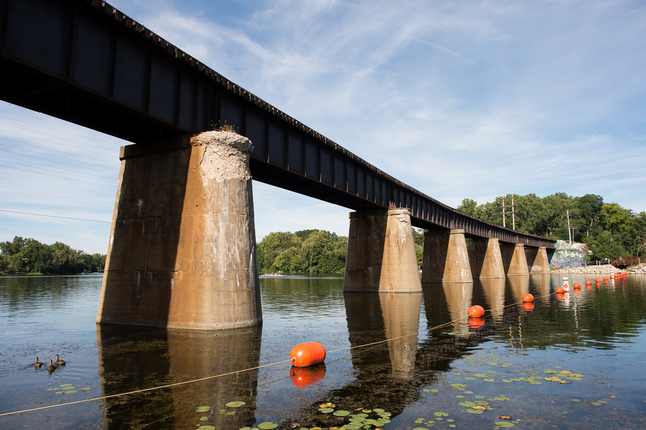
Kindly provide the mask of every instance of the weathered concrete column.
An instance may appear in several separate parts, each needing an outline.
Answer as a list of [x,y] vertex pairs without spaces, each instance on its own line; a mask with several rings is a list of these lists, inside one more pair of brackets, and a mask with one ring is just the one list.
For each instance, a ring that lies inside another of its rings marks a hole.
[[526,247],[526,255],[528,263],[531,268],[529,272],[533,274],[538,273],[550,273],[550,265],[546,249],[545,247],[541,247],[537,248],[533,247]]
[[472,282],[473,279],[469,262],[466,241],[464,235],[464,230],[460,229],[455,230],[431,231],[425,232],[424,245],[422,282]]
[[470,238],[468,246],[468,250],[469,260],[473,278],[505,278],[505,273],[499,243],[499,239],[495,238],[484,238],[480,239],[476,238]]
[[356,212],[350,213],[350,224],[344,282],[344,292],[422,292],[410,218],[410,210],[405,208],[374,211]]
[[523,244],[506,244],[501,246],[501,252],[506,274],[508,275],[529,275],[529,271],[526,258]]
[[123,146],[121,153],[122,165],[97,322],[209,330],[227,329],[260,325],[262,320],[256,253],[251,180],[248,160],[253,146],[248,139],[234,133],[208,132],[190,138],[186,136],[146,145]]

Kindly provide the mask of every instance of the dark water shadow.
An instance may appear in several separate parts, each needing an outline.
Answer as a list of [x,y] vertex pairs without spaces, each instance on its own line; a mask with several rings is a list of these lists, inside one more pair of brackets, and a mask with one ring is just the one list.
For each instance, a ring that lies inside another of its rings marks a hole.
[[[222,377],[104,400],[104,419],[106,428],[195,428],[200,425],[210,425],[220,429],[236,430],[254,424],[258,377],[258,370],[235,372],[259,366],[262,327],[221,331],[162,330],[141,328],[124,328],[101,324],[97,329],[101,384],[104,396],[128,392],[202,378],[226,374]],[[233,400],[245,402],[244,406],[233,409],[225,405]],[[201,413],[195,412],[199,406],[208,406],[209,410]]]

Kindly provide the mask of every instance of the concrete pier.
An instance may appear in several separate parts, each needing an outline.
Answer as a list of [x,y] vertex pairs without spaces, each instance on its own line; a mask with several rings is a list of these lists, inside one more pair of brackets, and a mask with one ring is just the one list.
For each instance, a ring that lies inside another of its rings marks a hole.
[[208,132],[190,138],[185,136],[149,145],[132,145],[121,148],[122,164],[97,321],[103,323],[209,330],[229,329],[259,325],[262,321],[256,253],[251,178],[249,168],[249,155],[253,147],[248,139],[234,133]]
[[473,278],[504,278],[505,274],[499,242],[497,238],[486,239],[470,238],[468,247],[469,260]]
[[409,209],[404,208],[374,211],[356,212],[350,213],[350,223],[344,282],[344,292],[422,292],[418,268]]
[[470,266],[466,242],[464,234],[464,230],[456,229],[457,230],[429,231],[425,232],[424,237],[424,246],[422,282],[471,282],[473,279]]
[[529,275],[529,270],[523,244],[506,244],[501,246],[501,252],[505,271],[508,276],[512,275],[523,275],[521,276]]
[[532,247],[525,248],[527,261],[530,268],[530,274],[550,273],[550,265],[546,249],[545,247],[540,247],[538,248]]

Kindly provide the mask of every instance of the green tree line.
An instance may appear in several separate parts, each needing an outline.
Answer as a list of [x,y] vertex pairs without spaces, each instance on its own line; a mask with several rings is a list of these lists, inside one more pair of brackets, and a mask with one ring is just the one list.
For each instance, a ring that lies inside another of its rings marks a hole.
[[289,232],[273,232],[269,234],[259,243],[257,248],[258,268],[261,273],[271,273],[275,272],[290,273],[344,273],[348,239],[344,236],[338,236],[331,232],[312,229],[299,231],[295,233]]
[[43,244],[36,240],[30,238],[26,239],[17,236],[11,241],[0,242],[0,273],[7,274],[75,274],[85,272],[93,272],[103,270],[105,265],[106,255],[100,254],[88,254],[82,251],[75,250],[59,241],[51,245]]
[[[257,248],[258,266],[260,273],[344,273],[348,242],[348,238],[344,236],[339,236],[334,233],[313,229],[295,232],[273,232],[269,234],[259,243]],[[423,237],[422,230],[413,229],[413,233],[418,261],[422,262],[423,246]]]
[[[636,213],[615,203],[605,203],[600,195],[588,194],[581,197],[570,196],[565,193],[557,193],[541,198],[532,193],[524,196],[520,195],[513,195],[515,227],[518,231],[551,238],[557,240],[569,240],[567,216],[569,212],[570,232],[573,241],[584,243],[588,245],[593,254],[592,259],[597,260],[613,257],[643,255],[646,245],[646,212]],[[465,198],[457,209],[465,213],[498,225],[503,225],[503,197],[498,197],[495,201],[478,205],[475,200]],[[512,196],[505,196],[504,201],[507,228],[512,228]]]

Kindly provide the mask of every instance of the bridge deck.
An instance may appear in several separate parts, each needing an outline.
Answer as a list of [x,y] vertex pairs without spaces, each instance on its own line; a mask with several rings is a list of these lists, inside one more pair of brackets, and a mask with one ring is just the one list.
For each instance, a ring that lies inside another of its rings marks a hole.
[[464,229],[467,236],[498,238],[502,241],[555,248],[553,240],[506,229],[459,212],[394,178],[235,84],[106,3],[98,0],[0,0],[0,99],[143,145],[152,144],[162,138],[211,130],[214,124],[229,124],[251,139],[255,146],[251,166],[254,179],[355,210],[382,209],[392,207],[411,208],[413,225],[431,230],[444,229]]

